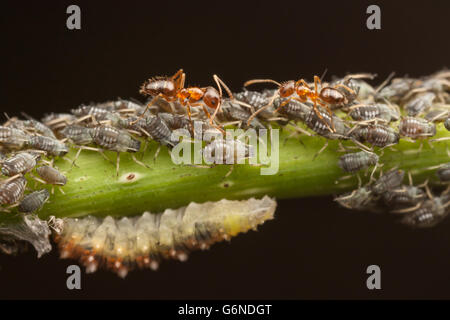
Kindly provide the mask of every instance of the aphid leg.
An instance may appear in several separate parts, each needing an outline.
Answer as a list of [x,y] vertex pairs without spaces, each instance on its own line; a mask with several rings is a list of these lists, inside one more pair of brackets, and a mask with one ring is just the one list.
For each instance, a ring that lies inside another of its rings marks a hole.
[[153,160],[154,164],[155,163],[160,151],[161,147],[161,145],[158,145],[158,149],[157,147]]
[[395,74],[395,72],[391,72],[393,73],[390,73],[386,79],[378,86],[374,92],[374,94],[376,94],[388,84],[394,76]]
[[429,187],[428,185],[429,184],[425,185],[425,190],[427,195],[430,200],[433,199],[433,196]]
[[362,181],[360,176],[358,172],[356,175],[358,182],[358,189],[361,188],[362,184]]
[[8,183],[22,176],[22,174],[17,174],[15,175],[10,177],[4,180],[1,180],[0,184],[1,182],[1,184],[6,183]]
[[119,176],[119,172],[120,158],[120,152],[117,152],[116,163],[116,174],[117,178]]
[[223,180],[227,178],[229,176],[230,176],[233,171],[234,167],[233,163],[231,166],[230,164],[230,168],[224,177]]
[[439,138],[430,140],[432,142],[437,142],[450,140],[450,137],[441,137],[443,138]]
[[317,156],[321,154],[328,146],[328,141],[327,139],[323,147],[314,155],[313,160],[315,160]]
[[408,92],[408,94],[406,94],[403,98],[403,100],[407,100],[413,95],[417,93],[420,93],[428,91],[428,89],[424,88],[418,88],[414,89]]
[[422,206],[423,201],[418,202],[415,206],[403,209],[392,210],[389,212],[394,213],[405,213],[412,212],[418,209]]
[[138,164],[139,165],[143,166],[143,167],[151,169],[149,168],[151,167],[142,162],[138,160],[137,159],[134,154],[131,154],[131,156],[134,162]]

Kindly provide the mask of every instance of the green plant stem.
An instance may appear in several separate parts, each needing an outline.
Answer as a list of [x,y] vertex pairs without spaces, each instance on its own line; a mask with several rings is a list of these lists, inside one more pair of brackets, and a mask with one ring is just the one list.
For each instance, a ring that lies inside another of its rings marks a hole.
[[[278,198],[288,198],[323,195],[340,193],[357,187],[356,176],[336,182],[340,177],[349,176],[338,167],[338,159],[343,153],[338,152],[338,141],[330,141],[327,149],[314,159],[314,155],[323,147],[325,140],[316,136],[310,137],[304,136],[288,138],[289,132],[280,133],[279,170],[275,175],[260,175],[260,167],[245,165],[236,165],[230,176],[224,178],[229,169],[229,165],[221,165],[211,168],[199,168],[173,164],[167,151],[163,147],[155,163],[153,159],[157,144],[152,142],[145,152],[136,154],[137,158],[149,165],[150,169],[142,167],[133,161],[130,154],[121,153],[119,178],[116,174],[115,167],[116,152],[105,152],[112,162],[109,162],[95,151],[82,151],[76,163],[78,167],[72,167],[68,161],[59,158],[54,164],[67,176],[68,183],[63,187],[64,195],[55,187],[55,193],[39,213],[40,218],[47,218],[52,215],[59,217],[79,217],[88,215],[103,216],[110,215],[118,217],[136,215],[145,211],[160,212],[167,208],[177,208],[193,201],[197,202],[214,201],[224,198],[231,199],[243,199],[251,197],[260,197],[266,194]],[[421,182],[428,178],[435,182],[435,173],[427,168],[450,161],[447,153],[448,141],[434,143],[431,149],[425,140],[422,149],[419,153],[420,142],[414,143],[402,140],[393,150],[387,148],[381,153],[377,149],[384,170],[394,167],[411,171],[415,182]],[[449,136],[449,132],[440,124],[435,138]],[[39,188],[38,183],[29,178],[29,184],[33,189]],[[11,218],[11,214],[1,214],[0,221]],[[73,159],[76,150],[71,150],[67,157]],[[347,146],[353,144],[345,142]]]

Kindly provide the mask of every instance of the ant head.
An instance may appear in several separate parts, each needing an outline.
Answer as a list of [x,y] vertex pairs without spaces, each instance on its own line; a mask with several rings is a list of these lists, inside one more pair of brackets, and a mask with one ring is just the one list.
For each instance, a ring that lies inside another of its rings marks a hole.
[[280,97],[284,97],[282,98],[288,97],[295,93],[295,81],[291,80],[286,82],[281,83],[280,87],[279,88],[279,93]]
[[203,98],[203,100],[207,106],[213,109],[215,109],[219,106],[221,99],[219,92],[213,87],[206,87],[205,90]]

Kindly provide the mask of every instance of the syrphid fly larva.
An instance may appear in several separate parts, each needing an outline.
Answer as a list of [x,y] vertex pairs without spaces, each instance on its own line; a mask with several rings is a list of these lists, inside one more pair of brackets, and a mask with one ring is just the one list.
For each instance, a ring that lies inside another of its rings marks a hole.
[[19,212],[28,213],[32,213],[42,208],[42,207],[49,198],[50,196],[49,192],[45,189],[41,189],[43,190],[35,191],[25,196],[21,201],[18,207]]
[[62,233],[54,237],[59,246],[61,258],[79,259],[81,264],[85,266],[87,273],[95,272],[98,268],[103,267],[113,271],[121,277],[125,277],[129,271],[139,268],[158,269],[161,259],[176,259],[182,261],[186,260],[190,251],[207,249],[214,243],[229,239],[240,233],[244,233],[252,229],[254,230],[266,221],[273,219],[276,203],[273,199],[266,196],[259,200],[253,198],[241,201],[222,200],[217,202],[208,202],[201,204],[191,203],[187,206],[175,210],[167,209],[163,213],[153,214],[146,212],[141,216],[119,219],[115,219],[109,216],[105,218],[98,218],[90,216],[79,219],[64,218],[64,227]]
[[37,161],[40,157],[40,154],[31,152],[20,152],[8,158],[2,162],[2,166],[1,171],[3,175],[9,176],[13,176],[17,174],[24,174],[32,170],[36,166]]
[[69,149],[64,143],[56,139],[44,136],[32,136],[27,142],[27,146],[32,149],[44,151],[53,156],[63,156],[68,153]]
[[22,176],[16,176],[0,182],[0,204],[15,204],[23,196],[27,182],[27,180]]

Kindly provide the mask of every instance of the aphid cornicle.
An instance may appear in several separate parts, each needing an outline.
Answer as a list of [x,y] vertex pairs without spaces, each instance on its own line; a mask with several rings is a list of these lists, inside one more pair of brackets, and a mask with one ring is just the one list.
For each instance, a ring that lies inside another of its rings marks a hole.
[[436,125],[433,123],[431,123],[426,120],[422,118],[409,117],[405,117],[400,120],[399,126],[399,131],[400,135],[415,139],[425,138],[434,136],[436,133]]
[[56,169],[47,165],[43,165],[35,169],[38,174],[46,183],[56,185],[62,186],[66,184],[67,180],[67,178],[60,172]]
[[7,158],[4,162],[3,160],[1,171],[3,175],[9,176],[13,176],[17,174],[23,174],[32,170],[36,166],[38,158],[41,156],[36,153],[28,152],[22,152]]
[[383,174],[377,181],[375,181],[371,188],[374,194],[379,195],[380,195],[389,190],[393,190],[401,186],[404,176],[405,172],[402,170],[392,169]]
[[23,196],[27,182],[27,180],[21,176],[5,182],[0,182],[0,204],[14,204]]
[[426,111],[431,107],[436,96],[433,92],[426,92],[419,95],[408,102],[404,107],[406,110],[408,114],[408,116],[416,116]]
[[56,139],[53,139],[49,137],[43,136],[33,136],[28,140],[27,145],[28,147],[33,149],[40,150],[48,152],[51,156],[63,156],[68,153],[69,149],[64,143]]
[[65,138],[77,145],[84,145],[92,143],[93,141],[91,134],[93,128],[90,128],[78,125],[73,124],[67,126],[63,129],[60,131],[60,135]]
[[365,169],[378,163],[379,157],[374,153],[365,151],[361,151],[356,153],[349,153],[344,155],[340,157],[338,164],[341,169],[347,172],[352,172],[350,173],[356,172],[360,170]]
[[49,192],[45,189],[41,189],[43,190],[35,191],[25,196],[18,206],[18,210],[21,212],[26,213],[31,213],[36,211],[40,209],[45,203],[49,198],[50,196]]
[[423,228],[432,227],[440,222],[448,215],[449,211],[450,199],[450,195],[443,194],[439,197],[434,197],[425,201],[416,209],[410,212],[405,213],[405,216],[401,220],[402,223],[407,225],[411,227]]
[[140,147],[140,141],[133,138],[127,131],[118,129],[110,126],[102,125],[96,127],[92,130],[91,135],[95,143],[104,148],[108,150],[119,152],[135,152],[139,151]]
[[27,133],[22,130],[9,127],[1,126],[0,127],[0,145],[1,145],[9,149],[18,150],[23,148],[25,144],[29,141],[30,137]]

